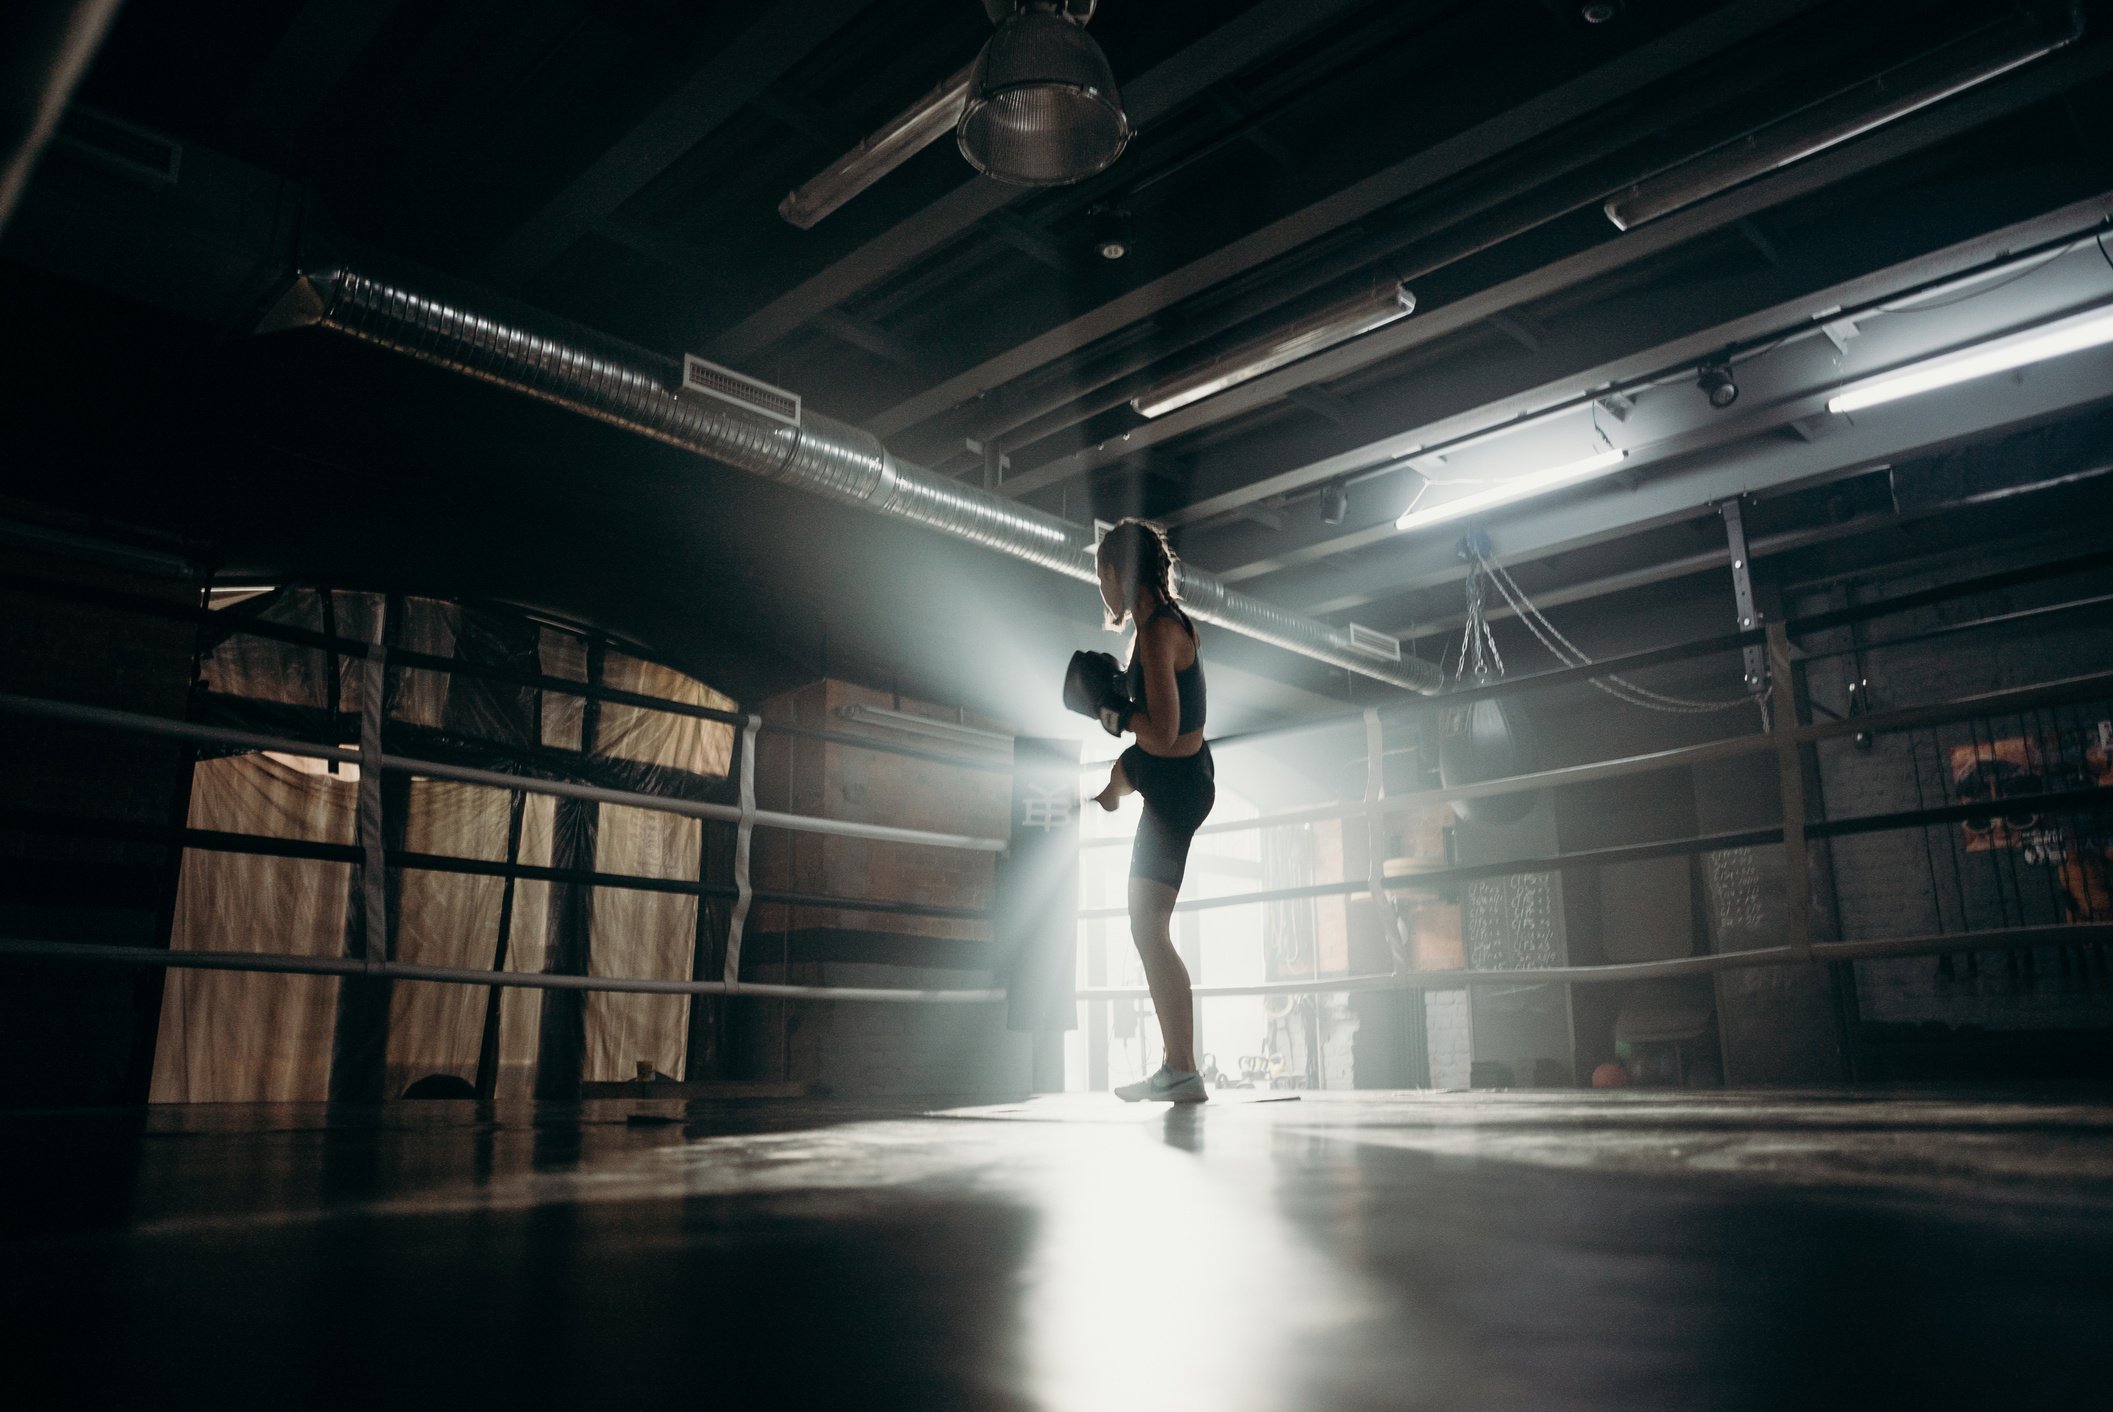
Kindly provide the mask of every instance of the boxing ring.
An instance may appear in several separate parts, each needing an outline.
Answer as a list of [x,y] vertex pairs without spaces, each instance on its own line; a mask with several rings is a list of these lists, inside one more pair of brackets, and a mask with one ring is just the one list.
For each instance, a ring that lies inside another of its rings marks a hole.
[[[1216,739],[1213,747],[1271,739],[1295,731],[1362,726],[1366,738],[1364,797],[1203,826],[1198,837],[1341,820],[1377,827],[1384,818],[1451,803],[1608,781],[1756,755],[1773,756],[1780,824],[1587,850],[1545,853],[1498,862],[1419,869],[1410,876],[1372,876],[1182,900],[1176,914],[1330,897],[1363,900],[1445,892],[1476,881],[1742,849],[1780,849],[1787,881],[1782,940],[1776,945],[1657,960],[1505,969],[1417,970],[1405,963],[1398,935],[1394,970],[1231,985],[1198,984],[1196,998],[1441,989],[1516,983],[1608,984],[1679,979],[1734,970],[2113,941],[2113,924],[2103,921],[1983,928],[1849,940],[1814,939],[1811,920],[1810,848],[1829,839],[1966,822],[1991,812],[1985,802],[1826,818],[1806,798],[1806,758],[1821,743],[2032,713],[2043,708],[2104,702],[2113,691],[2113,670],[1921,705],[1829,719],[1801,719],[1801,676],[1809,663],[1863,651],[2102,608],[2106,599],[2095,595],[1830,651],[1802,651],[1797,640],[1981,593],[2103,568],[2113,556],[2095,553],[1717,636],[1462,689],[1422,703]],[[1757,646],[1768,654],[1772,729],[1664,750],[1549,769],[1479,783],[1387,793],[1381,776],[1385,725],[1474,700],[1515,698],[1560,685],[1670,663],[1744,652]],[[2031,795],[2030,808],[2044,815],[2113,808],[2113,789],[2103,785]],[[1080,1001],[1136,1001],[1150,998],[1140,986],[1081,986]],[[1111,921],[1127,915],[1122,907],[1101,907],[1080,912],[1084,921]],[[1392,904],[1378,909],[1383,928],[1399,926]],[[1084,847],[1115,847],[1121,840],[1100,838]]]
[[[2105,567],[2113,556],[2095,554],[1681,644],[1213,741],[1219,748],[1260,743],[1303,731],[1361,729],[1366,747],[1362,796],[1205,825],[1204,836],[1338,821],[1369,830],[1363,876],[1182,900],[1178,913],[1328,898],[1388,900],[1375,910],[1397,963],[1389,970],[1194,987],[1196,997],[1442,990],[1511,983],[1591,985],[1709,975],[1727,970],[2113,941],[2113,923],[2094,920],[1832,941],[1812,935],[1811,848],[1833,838],[1962,822],[1990,812],[1985,802],[1828,817],[1806,795],[1808,753],[1825,743],[2113,699],[2113,670],[1927,704],[1808,720],[1798,679],[1810,664],[1842,653],[1799,646],[1803,639],[1978,593]],[[758,888],[750,875],[750,841],[756,829],[846,837],[989,855],[1005,865],[1030,827],[1049,842],[1052,812],[1025,819],[1016,804],[1009,838],[806,815],[759,807],[755,781],[756,739],[769,730],[992,772],[1013,772],[1010,762],[969,760],[893,741],[820,729],[582,682],[455,660],[259,621],[235,621],[204,607],[185,609],[102,590],[101,602],[339,653],[366,673],[356,746],[14,694],[0,694],[0,716],[149,736],[204,750],[269,752],[359,767],[359,838],[351,845],[90,820],[42,819],[47,828],[190,849],[272,854],[352,863],[367,901],[362,954],[337,956],[123,946],[25,936],[0,937],[0,958],[70,963],[385,978],[470,986],[824,1002],[978,1005],[1007,1002],[1008,984],[952,989],[763,982],[741,978],[744,921],[753,902],[1005,923],[989,909]],[[1416,969],[1392,898],[1497,878],[1702,854],[1729,849],[1780,849],[1786,890],[1777,944],[1649,961],[1496,969]],[[1467,701],[1513,697],[1650,666],[1745,652],[1758,646],[1768,655],[1771,729],[1448,788],[1387,792],[1384,771],[1388,730]],[[416,964],[396,959],[380,892],[389,869],[468,873],[544,882],[679,892],[733,904],[719,977],[607,976]],[[718,803],[414,757],[384,746],[383,674],[392,667],[482,676],[513,685],[711,720],[737,730],[738,802]],[[1385,876],[1380,831],[1388,818],[1445,804],[1614,780],[1754,755],[1774,758],[1780,824]],[[655,878],[387,849],[383,779],[392,773],[672,813],[736,827],[732,883]],[[2084,598],[1859,644],[1843,653],[2097,607],[2102,599]],[[2043,814],[2113,810],[2113,786],[2038,793],[2030,805]],[[1148,998],[1144,987],[1077,983],[1055,1001],[1069,1007]],[[1120,918],[1125,909],[1097,906],[1056,921],[1034,944],[1060,946],[1048,936]],[[1067,841],[1078,839],[1078,795],[1054,816]],[[994,970],[1019,940],[993,936]],[[1099,837],[1077,841],[1080,854],[1124,841]]]

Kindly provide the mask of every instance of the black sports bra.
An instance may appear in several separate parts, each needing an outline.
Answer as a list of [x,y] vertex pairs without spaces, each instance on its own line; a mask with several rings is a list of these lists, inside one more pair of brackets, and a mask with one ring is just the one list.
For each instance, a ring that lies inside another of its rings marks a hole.
[[[1177,735],[1184,735],[1205,725],[1207,703],[1204,677],[1199,653],[1191,664],[1176,671],[1175,678],[1180,704]],[[1141,662],[1134,643],[1130,662],[1126,670],[1126,684],[1132,699],[1149,715],[1152,708],[1147,700]],[[1161,616],[1172,614],[1187,628],[1193,642],[1196,636],[1193,624],[1178,607],[1170,603],[1161,605],[1146,621],[1147,625]],[[1138,635],[1141,640],[1143,629],[1141,625]]]

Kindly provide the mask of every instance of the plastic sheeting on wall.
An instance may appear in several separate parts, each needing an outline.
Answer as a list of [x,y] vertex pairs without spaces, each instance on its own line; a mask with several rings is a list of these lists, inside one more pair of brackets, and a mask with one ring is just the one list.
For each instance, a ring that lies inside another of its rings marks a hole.
[[[728,724],[461,675],[391,666],[386,695],[390,748],[409,754],[442,747],[465,759],[488,747],[488,766],[591,777],[621,763],[624,784],[697,798],[724,791],[735,737]],[[338,978],[174,970],[169,974],[152,1093],[154,1101],[319,1100],[329,1096]],[[678,671],[524,618],[422,599],[290,588],[237,605],[245,616],[365,640],[381,621],[389,647],[585,682],[597,658],[603,686],[728,711],[734,703]],[[185,853],[171,947],[347,955],[347,924],[359,869],[354,864],[192,849]],[[551,965],[554,885],[530,880],[504,878],[420,869],[392,869],[397,904],[393,954],[403,962],[533,972]],[[493,1012],[484,987],[399,981],[390,987],[383,1086],[391,1094],[429,1073],[476,1079],[489,1011],[496,1016],[495,1096],[526,1096],[534,1085],[545,993],[508,987]],[[194,773],[190,827],[339,844],[356,843],[357,769],[250,753],[200,762]],[[235,633],[209,647],[201,674],[218,714],[296,710],[317,729],[355,737],[363,663],[344,657],[333,679],[328,651]],[[600,886],[587,891],[587,970],[594,975],[690,979],[701,943],[697,897]],[[672,1076],[684,1072],[689,1002],[685,996],[587,995],[581,1077],[587,1081],[632,1078],[641,1062]],[[516,796],[513,790],[423,778],[410,781],[401,845],[406,851],[505,862]],[[704,832],[697,820],[650,810],[584,805],[593,821],[592,867],[601,872],[695,881],[703,864]],[[522,794],[515,862],[548,868],[560,854],[556,800]],[[501,959],[501,910],[509,916]],[[593,750],[579,751],[590,724]]]
[[[592,975],[690,976],[697,928],[697,897],[625,889],[597,889],[592,914]],[[641,1063],[672,1077],[683,1074],[687,997],[592,992],[586,997],[587,1039],[584,1078],[590,1082],[631,1078]],[[693,880],[698,877],[703,826],[697,819],[620,806],[601,807],[595,859],[600,870]]]
[[[287,1101],[325,1096],[338,982],[335,977],[171,969],[164,993],[150,1102]],[[172,950],[287,951],[304,955],[342,955],[348,899],[357,871],[346,863],[188,849],[179,883],[171,942]],[[195,768],[189,812],[190,827],[350,844],[354,833],[354,788],[342,779],[308,772],[274,757],[249,755],[201,762]]]

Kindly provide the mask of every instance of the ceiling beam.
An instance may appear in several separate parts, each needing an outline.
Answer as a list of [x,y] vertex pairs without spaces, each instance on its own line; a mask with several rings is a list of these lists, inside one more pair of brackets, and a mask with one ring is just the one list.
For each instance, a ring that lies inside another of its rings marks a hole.
[[[753,357],[816,316],[939,249],[1020,196],[1023,190],[978,176],[853,250],[708,341],[713,356],[731,362]],[[1125,109],[1136,127],[1157,122],[1224,79],[1242,71],[1325,24],[1367,4],[1370,0],[1301,0],[1297,4],[1275,3],[1252,5],[1161,64],[1122,85]]]
[[1752,38],[1824,0],[1755,0],[1715,11],[1510,110],[1387,167],[1185,265],[960,372],[865,422],[869,429],[886,438],[1156,312],[1487,161],[1496,154],[1556,131],[1597,109]]
[[1000,209],[987,217],[985,223],[991,233],[1020,252],[1053,269],[1067,274],[1076,273],[1083,260],[1075,257],[1042,228],[1010,211]]
[[[1417,212],[1406,219],[1353,224],[1300,248],[1273,277],[1239,276],[1231,284],[1251,286],[1231,295],[1221,285],[1195,302],[1151,313],[1093,344],[1090,354],[1075,362],[1065,358],[963,406],[974,417],[977,434],[1000,436],[1011,449],[1037,448],[1045,463],[1080,447],[1089,439],[1076,427],[1145,393],[1170,374],[1159,365],[1186,351],[1189,366],[1209,355],[1198,346],[1361,271],[1369,275],[1381,268],[1408,281],[1565,215],[1580,200],[1605,188],[1594,164],[1607,155],[1605,137],[1547,153],[1534,162],[1508,165],[1499,180],[1478,184],[1471,195],[1441,211]],[[1575,192],[1590,181],[1586,194],[1565,198],[1562,185],[1527,218],[1504,214],[1518,201],[1560,182]],[[1503,222],[1502,234],[1490,234],[1491,220]],[[1154,331],[1149,340],[1132,336],[1142,330]],[[1402,258],[1414,261],[1406,270],[1394,263]]]
[[[1531,154],[1456,192],[1442,205],[1350,225],[1301,247],[1293,256],[1219,286],[1193,302],[1155,313],[1093,344],[1088,357],[1060,360],[958,408],[971,420],[970,434],[1000,437],[1011,450],[1025,451],[1023,475],[1088,443],[1079,425],[1122,405],[1168,375],[1158,366],[1176,354],[1360,271],[1369,278],[1381,271],[1414,284],[1465,259],[1542,228],[1645,174],[1620,157],[1633,144],[1621,122],[1575,123],[1563,142],[1534,144]],[[1654,126],[1666,131],[1709,122],[1723,102],[1719,89],[1701,86],[1657,98],[1649,113]],[[1147,325],[1159,331],[1150,344],[1130,336]],[[954,418],[925,423],[934,428]]]
[[[1657,258],[1683,243],[1732,225],[1739,219],[1864,173],[2113,72],[2113,43],[2098,43],[2066,52],[2003,82],[1986,86],[1793,166],[1635,230],[1614,234],[1571,256],[1416,315],[1136,427],[1119,442],[1096,445],[1022,473],[1008,486],[1012,495],[1026,494],[1112,465],[1177,437],[1276,401],[1293,388],[1338,379],[1411,349],[1428,345],[1514,307]],[[1204,515],[1229,507],[1241,494],[1279,494],[1341,472],[1336,463],[1360,454],[1353,452],[1188,506],[1182,514]],[[1378,458],[1400,453],[1382,448]]]
[[539,273],[748,103],[762,94],[865,7],[864,0],[792,0],[754,10],[748,26],[704,61],[687,80],[567,184],[538,211],[503,238],[484,263],[483,274],[500,282],[519,284]]
[[[1816,337],[1787,342],[1741,367],[1742,397],[1735,412],[1711,411],[1691,389],[1675,386],[1642,397],[1622,436],[1635,451],[1625,468],[1631,489],[1662,467],[1769,435],[1816,447],[1818,455],[1833,455],[1856,420],[1826,414],[1825,399],[1844,383],[1952,347],[1963,346],[2024,324],[2054,318],[2107,297],[2107,272],[2081,251],[2071,251],[2065,262],[2028,290],[2010,290],[2008,299],[1923,310],[1924,317],[1941,315],[1935,323],[1903,316],[1875,326],[1847,367],[1828,342]],[[1386,543],[1397,537],[1390,516],[1405,500],[1405,491],[1388,492],[1375,484],[1373,498],[1381,512],[1350,533],[1277,547],[1245,564],[1217,569],[1220,579],[1235,584],[1321,562],[1359,548]],[[1474,476],[1481,453],[1470,452],[1467,476]],[[1514,454],[1547,455],[1546,446]]]
[[830,310],[817,317],[814,327],[840,341],[873,354],[904,368],[915,369],[919,361],[915,350],[906,343],[875,324],[840,311]]
[[1317,387],[1304,387],[1290,392],[1288,397],[1294,404],[1337,425],[1343,425],[1350,421],[1353,410],[1348,402],[1343,399]]
[[[1995,497],[1970,495],[1898,513],[1887,511],[1859,514],[1845,520],[1774,532],[1748,541],[1749,558],[1755,562],[1888,532],[1917,528],[1927,532],[1926,523],[1961,511],[1984,509]],[[1528,594],[1533,607],[1544,610],[1598,599],[1725,568],[1731,558],[1728,547],[1722,545],[1696,553],[1662,560]],[[1875,556],[1868,558],[1869,571],[1901,575],[1964,561],[1984,560],[2006,549],[2026,548],[2050,560],[2103,547],[2105,525],[2087,520],[2053,535],[2040,527],[2022,539],[2016,536],[1993,542],[1983,538],[1964,550],[1957,547],[1905,560]],[[2113,474],[2113,466],[2094,459],[1999,492],[2002,499],[2076,485]],[[1465,627],[1466,614],[1454,611],[1441,617],[1404,622],[1384,629],[1400,637],[1406,651],[1433,639],[1448,641]],[[2016,457],[2017,450],[2012,437],[1973,447],[1976,460]],[[1699,517],[1692,523],[1707,537],[1723,538],[1721,517],[1713,513]],[[1508,605],[1501,603],[1484,608],[1485,616],[1493,622],[1517,616]]]
[[[1490,539],[1495,556],[1509,564],[1525,563],[1693,518],[1730,496],[1780,491],[1868,472],[2064,416],[2113,398],[2113,352],[2100,349],[2037,366],[2021,382],[2005,378],[1950,393],[1840,419],[1839,433],[1812,443],[1786,437],[1769,437],[1683,459],[1683,467],[1667,471],[1631,492],[1604,484],[1521,504],[1498,517],[1477,522]],[[1464,578],[1465,568],[1456,551],[1457,534],[1439,530],[1419,535],[1389,534],[1370,542],[1400,546],[1356,566],[1354,572],[1318,576],[1304,586],[1284,585],[1270,595],[1314,616],[1341,613]]]
[[[1861,305],[1984,268],[2010,251],[2029,249],[2086,228],[2113,210],[2113,190],[1845,279],[1817,285],[1810,276],[1825,277],[1824,263],[1813,257],[1727,279],[1714,287],[1640,296],[1598,311],[1560,334],[1519,370],[1520,381],[1498,396],[1476,401],[1460,396],[1465,387],[1487,386],[1488,375],[1469,368],[1428,380],[1399,432],[1262,478],[1234,469],[1226,489],[1201,496],[1163,519],[1172,527],[1223,514],[1248,500],[1283,495],[1395,460],[1416,447],[1437,444],[1579,397],[1587,389],[1631,382],[1715,354],[1728,344],[1769,337],[1809,320],[1820,311]],[[1790,425],[1811,440],[1825,433],[1821,422]],[[1218,565],[1236,574],[1245,566]]]
[[1513,309],[1492,314],[1487,321],[1491,326],[1529,352],[1539,352],[1549,338],[1547,329],[1521,309]]
[[1765,261],[1772,265],[1780,265],[1784,262],[1776,245],[1757,225],[1753,218],[1743,218],[1734,223],[1734,228]]
[[1258,114],[1257,107],[1228,85],[1221,85],[1209,94],[1211,105],[1230,123],[1238,127],[1240,139],[1277,166],[1293,170],[1300,165],[1300,157],[1280,142],[1264,133],[1256,121]]
[[309,0],[299,10],[230,115],[235,123],[282,149],[290,148],[319,108],[402,4],[402,0]]
[[821,149],[834,152],[855,147],[864,136],[857,128],[834,113],[809,104],[797,102],[773,86],[758,93],[749,100],[749,106],[778,122],[782,126],[808,139]]

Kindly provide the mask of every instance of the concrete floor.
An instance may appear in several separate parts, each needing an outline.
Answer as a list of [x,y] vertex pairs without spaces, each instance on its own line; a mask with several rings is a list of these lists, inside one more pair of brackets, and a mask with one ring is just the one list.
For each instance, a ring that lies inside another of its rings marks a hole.
[[2113,1384],[2102,1341],[2113,1326],[2113,1102],[1626,1093],[1328,1094],[1166,1111],[1083,1095],[926,1112],[790,1102],[519,1107],[415,1102],[365,1110],[245,1106],[0,1116],[5,1182],[0,1338],[13,1405],[532,1406],[937,1409],[1703,1408],[2108,1406]]

